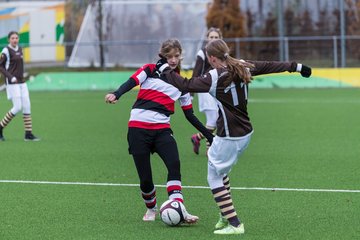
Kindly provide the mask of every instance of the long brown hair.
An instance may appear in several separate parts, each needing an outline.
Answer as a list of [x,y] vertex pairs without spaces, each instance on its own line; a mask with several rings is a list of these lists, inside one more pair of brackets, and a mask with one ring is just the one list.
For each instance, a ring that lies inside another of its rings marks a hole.
[[245,62],[245,61],[234,58],[229,55],[230,50],[226,43],[221,39],[218,39],[211,41],[207,44],[205,48],[208,56],[213,56],[217,58],[222,61],[226,62],[228,73],[227,77],[225,81],[225,86],[229,86],[233,82],[239,82],[243,81],[245,84],[250,83],[252,79],[250,71],[249,72],[250,68],[254,68],[253,64]]

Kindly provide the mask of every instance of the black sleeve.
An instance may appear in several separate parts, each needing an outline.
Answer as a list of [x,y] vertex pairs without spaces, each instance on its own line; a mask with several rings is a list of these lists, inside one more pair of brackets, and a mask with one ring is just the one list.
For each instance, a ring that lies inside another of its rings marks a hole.
[[183,110],[186,118],[192,125],[204,135],[209,142],[211,144],[213,140],[213,135],[199,120],[194,114],[193,111],[192,107],[191,109]]
[[116,99],[118,99],[125,93],[129,91],[137,85],[136,81],[134,79],[130,78],[126,81],[126,82],[121,85],[116,91],[112,92],[116,97]]

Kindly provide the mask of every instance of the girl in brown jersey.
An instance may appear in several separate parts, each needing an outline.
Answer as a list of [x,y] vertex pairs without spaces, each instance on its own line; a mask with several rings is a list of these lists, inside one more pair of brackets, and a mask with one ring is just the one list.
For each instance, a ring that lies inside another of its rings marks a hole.
[[0,122],[0,141],[4,141],[5,139],[3,135],[3,129],[8,125],[18,112],[22,110],[25,130],[25,141],[36,141],[40,140],[32,134],[32,126],[31,111],[29,93],[27,86],[23,77],[24,70],[23,61],[23,57],[22,48],[18,46],[19,40],[19,35],[17,32],[11,31],[8,36],[9,45],[3,48],[0,58],[0,71],[5,77],[6,90],[8,99],[12,101],[13,107],[8,111]]
[[[215,132],[216,126],[216,121],[218,117],[218,107],[215,99],[208,93],[198,93],[199,111],[204,113],[206,118],[206,126],[211,132]],[[198,51],[195,64],[193,71],[192,78],[197,77],[202,75],[212,69],[212,68],[208,61],[206,55],[205,46],[204,44],[203,48]],[[222,33],[219,28],[212,27],[208,29],[206,36],[206,41],[209,42],[218,39],[222,39]],[[192,135],[191,140],[193,147],[193,151],[199,155],[200,141],[205,138],[200,132],[199,132]],[[210,145],[208,141],[206,141],[206,154]]]
[[228,175],[232,168],[236,163],[239,157],[248,146],[253,130],[247,110],[248,90],[248,85],[251,81],[252,75],[256,75],[288,71],[291,72],[300,72],[303,77],[309,77],[311,74],[311,68],[296,62],[277,62],[255,61],[245,61],[236,59],[229,56],[229,49],[227,45],[222,39],[209,42],[206,46],[207,57],[213,69],[201,76],[187,80],[183,78],[168,68],[164,59],[160,59],[157,64],[157,68],[162,74],[162,78],[177,87],[182,91],[195,92],[209,92],[212,96],[216,98],[219,109],[219,117],[217,121],[217,132],[209,149],[208,154],[208,174],[207,179],[215,201],[219,208],[220,212],[220,218],[215,227],[214,234],[242,234],[245,232],[243,223],[241,223],[233,204],[230,192],[230,181]]

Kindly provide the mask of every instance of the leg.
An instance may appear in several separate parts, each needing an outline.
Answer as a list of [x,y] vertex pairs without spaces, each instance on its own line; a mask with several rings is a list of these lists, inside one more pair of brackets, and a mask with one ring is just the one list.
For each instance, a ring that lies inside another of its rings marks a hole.
[[[176,142],[172,135],[172,130],[166,130],[157,138],[156,145],[156,150],[159,155],[162,159],[168,171],[167,184],[167,190],[169,199],[174,199],[183,202],[183,196],[182,191],[181,180],[180,163],[178,150]],[[188,213],[185,208],[186,213],[184,217],[186,223],[192,224],[198,221],[199,217]]]
[[26,84],[22,84],[20,88],[21,93],[21,97],[23,113],[23,117],[25,133],[25,137],[24,140],[27,141],[39,141],[40,139],[33,135],[32,131],[32,127],[31,108],[30,99],[28,89]]
[[4,141],[5,139],[3,136],[3,129],[8,125],[18,112],[22,109],[21,98],[19,97],[13,97],[12,100],[13,106],[10,111],[8,111],[0,122],[0,141]]
[[152,173],[150,161],[150,155],[148,154],[135,154],[137,155],[133,155],[133,157],[137,171],[140,182],[140,188],[142,192],[142,196],[147,207],[148,208],[154,208],[156,205],[156,191],[153,182],[152,177]]
[[154,221],[156,216],[157,211],[156,194],[156,190],[154,184],[153,184],[151,167],[150,160],[150,155],[148,154],[136,154],[138,155],[133,155],[133,157],[136,167],[138,175],[140,180],[140,184],[141,194],[145,204],[147,208],[147,212],[145,214],[143,218],[144,221]]
[[[208,165],[208,182],[214,197],[214,199],[220,209],[221,215],[219,222],[215,226],[216,229],[223,228],[214,232],[216,234],[239,234],[244,233],[244,228],[243,224],[241,224],[234,207],[230,193],[224,185],[223,181],[224,177],[219,175],[211,164]],[[227,223],[228,220],[229,226]]]
[[[220,212],[220,216],[218,221],[215,226],[215,229],[221,229],[227,226],[229,222],[228,221],[224,216],[222,212]],[[223,182],[224,186],[227,190],[229,193],[230,194],[231,194],[230,189],[231,191],[230,186],[230,181],[228,176],[226,174],[223,178]]]
[[133,157],[135,165],[138,175],[140,183],[141,194],[144,202],[147,208],[147,210],[143,218],[144,221],[155,221],[157,203],[156,205],[156,191],[155,187],[153,183],[151,166],[150,159],[150,152],[152,137],[150,132],[144,129],[134,128],[129,128],[128,133],[129,152]]
[[159,135],[156,141],[155,145],[156,151],[159,155],[163,161],[166,167],[168,172],[167,179],[167,188],[169,199],[175,199],[183,203],[183,197],[182,192],[181,181],[180,162],[178,150],[176,142],[172,134],[171,130],[165,130]]

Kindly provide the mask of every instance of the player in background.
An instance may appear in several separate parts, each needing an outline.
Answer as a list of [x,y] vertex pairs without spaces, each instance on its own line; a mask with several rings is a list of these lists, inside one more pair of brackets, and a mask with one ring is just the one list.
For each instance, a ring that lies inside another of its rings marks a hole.
[[251,81],[252,75],[256,75],[281,72],[287,71],[292,72],[300,72],[303,77],[310,77],[311,73],[311,68],[296,62],[283,62],[249,61],[239,60],[229,56],[229,49],[227,45],[222,39],[209,42],[206,46],[207,57],[213,69],[204,75],[188,80],[175,73],[168,65],[164,59],[160,59],[157,63],[157,69],[162,72],[161,77],[178,88],[182,91],[197,92],[209,92],[212,96],[216,98],[219,109],[219,117],[217,121],[217,132],[209,149],[208,154],[208,172],[207,179],[215,201],[219,208],[220,212],[220,218],[215,227],[214,234],[244,234],[244,225],[238,216],[232,201],[230,190],[230,180],[228,175],[240,156],[248,146],[253,130],[247,110],[248,94],[248,86]]
[[[198,93],[199,111],[204,113],[206,117],[206,128],[210,131],[214,133],[216,126],[216,121],[218,117],[218,107],[215,99],[208,93]],[[212,68],[208,61],[206,55],[205,46],[204,44],[203,48],[198,51],[195,65],[193,71],[192,78],[197,77],[202,75],[212,69]],[[207,38],[207,42],[217,39],[222,39],[222,34],[219,28],[212,27],[208,29],[206,36]],[[205,138],[200,132],[192,135],[191,140],[193,144],[193,151],[199,155],[200,141]],[[210,145],[207,140],[206,144],[207,152]]]
[[11,121],[16,115],[16,114],[22,110],[25,132],[25,141],[39,141],[40,139],[33,135],[32,130],[32,126],[31,109],[29,93],[27,85],[23,77],[24,71],[23,55],[22,48],[18,45],[19,41],[19,35],[16,31],[11,31],[8,35],[9,44],[2,49],[0,60],[0,69],[1,73],[5,76],[5,82],[6,86],[7,98],[12,101],[13,106],[5,115],[0,122],[0,141],[4,141],[3,130]]
[[[104,100],[108,103],[116,103],[119,98],[134,87],[139,85],[140,89],[130,115],[130,119],[128,123],[128,136],[129,152],[133,157],[140,181],[140,186],[142,197],[147,208],[147,210],[143,218],[144,221],[154,221],[157,211],[156,190],[153,181],[150,160],[150,155],[156,152],[161,158],[166,166],[168,172],[167,181],[167,190],[169,199],[175,199],[183,203],[179,154],[177,146],[170,124],[170,115],[174,113],[174,103],[178,99],[182,109],[188,121],[211,141],[213,137],[212,133],[207,130],[196,117],[193,113],[191,98],[190,93],[184,93],[172,85],[160,79],[156,71],[155,64],[146,64],[135,72],[130,78],[115,91],[106,95]],[[180,42],[176,39],[170,39],[163,42],[160,49],[160,55],[165,57],[166,61],[170,67],[179,73],[182,56],[182,48]],[[187,223],[197,223],[198,217],[187,213],[185,219]]]

